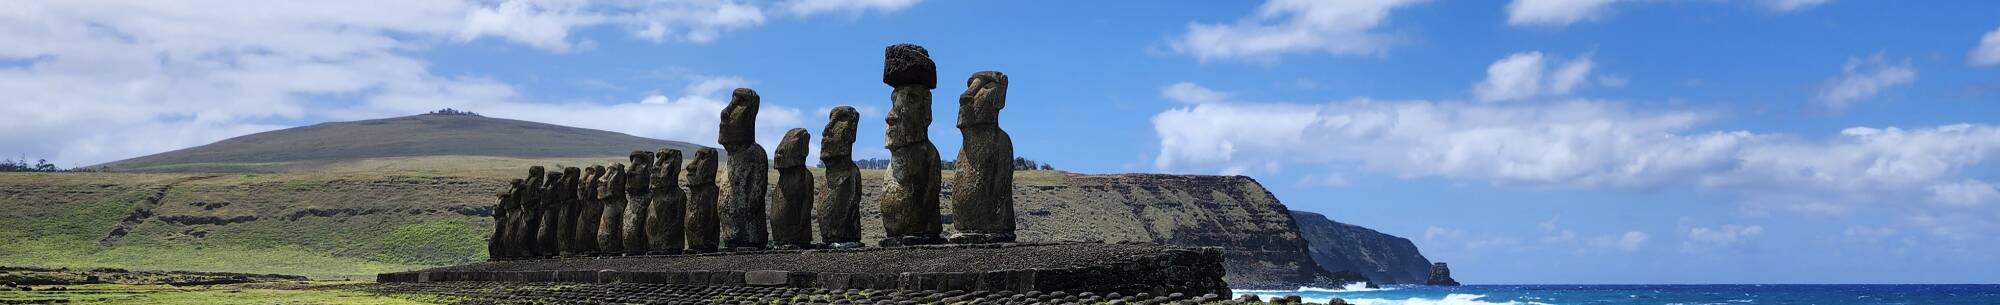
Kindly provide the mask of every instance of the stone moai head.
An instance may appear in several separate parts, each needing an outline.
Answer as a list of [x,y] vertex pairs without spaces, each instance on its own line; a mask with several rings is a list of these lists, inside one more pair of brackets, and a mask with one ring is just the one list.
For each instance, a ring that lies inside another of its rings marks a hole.
[[545,173],[545,168],[542,166],[530,166],[527,181],[529,183],[529,187],[536,187],[534,184],[539,181],[544,177]]
[[839,160],[849,158],[852,154],[852,148],[858,126],[859,114],[854,107],[842,105],[834,108],[830,111],[828,124],[823,131],[820,155],[821,160]]
[[605,179],[599,194],[600,199],[609,198],[615,196],[622,196],[626,182],[625,165],[613,162],[607,169],[604,175]]
[[687,179],[690,186],[713,185],[716,183],[718,167],[718,153],[715,149],[703,147],[697,150],[692,159],[686,166],[687,175]]
[[591,199],[595,199],[594,196],[590,197],[586,197],[580,196],[586,194],[596,194],[596,188],[600,186],[602,182],[599,180],[602,176],[605,170],[604,166],[599,165],[583,168],[583,178],[580,182],[578,193],[580,198]]
[[756,91],[746,88],[737,88],[732,93],[731,100],[721,113],[720,120],[718,143],[726,147],[731,146],[754,143],[755,122],[760,106],[760,99]]
[[773,168],[779,169],[801,167],[805,166],[807,157],[809,153],[809,143],[811,135],[805,128],[794,128],[789,130],[777,146],[773,163]]
[[963,127],[987,124],[997,124],[1000,110],[1005,107],[1008,78],[1005,74],[995,71],[981,71],[971,75],[967,82],[967,88],[961,95],[959,99],[960,107],[957,127]]
[[586,176],[583,175],[582,168],[576,167],[565,167],[563,170],[564,174],[567,178],[565,185],[565,189],[573,189],[582,184]]
[[682,157],[682,153],[678,150],[664,148],[655,152],[655,163],[652,167],[655,171],[651,185],[655,188],[664,188],[678,186],[681,169]]
[[650,151],[636,150],[629,155],[629,160],[632,164],[631,168],[627,171],[628,177],[625,187],[630,190],[643,190],[648,189],[648,183],[651,182],[652,170],[654,163],[654,153]]
[[885,60],[883,82],[892,87],[898,87],[916,85],[921,86],[925,89],[935,89],[937,85],[936,68],[926,49],[914,44],[903,43],[888,46],[885,51]]
[[893,149],[907,145],[929,141],[928,128],[932,121],[930,89],[936,88],[936,75],[935,66],[922,47],[910,44],[900,44],[887,47],[884,71],[884,83],[896,89],[891,94],[892,106],[885,119],[888,125],[885,131],[885,147]]
[[559,188],[564,181],[564,176],[562,172],[558,171],[551,171],[546,174],[543,188],[551,190]]

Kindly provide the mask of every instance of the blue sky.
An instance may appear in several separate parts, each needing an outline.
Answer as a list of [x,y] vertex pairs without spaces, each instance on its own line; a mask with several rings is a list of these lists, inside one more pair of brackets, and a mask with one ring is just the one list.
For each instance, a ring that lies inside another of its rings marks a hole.
[[[793,126],[818,131],[830,106],[856,105],[866,121],[879,122],[890,89],[879,82],[882,46],[902,42],[921,43],[932,52],[941,76],[933,138],[947,156],[959,146],[948,119],[965,75],[993,69],[1010,74],[1010,102],[1002,117],[1020,155],[1085,173],[1155,172],[1252,175],[1292,207],[1410,238],[1433,260],[1450,262],[1463,282],[1482,283],[1995,283],[2000,221],[2000,172],[1990,160],[2000,155],[2000,4],[1981,1],[1762,0],[1758,1],[1341,1],[1035,2],[879,0],[695,1],[511,1],[175,2],[12,2],[0,14],[0,92],[10,92],[0,111],[15,120],[0,123],[0,153],[49,159],[65,166],[94,164],[192,146],[244,134],[321,122],[398,116],[451,107],[505,117],[712,144],[717,113],[732,87],[757,88],[764,100],[759,135],[767,145]],[[864,124],[859,147],[880,147],[881,124]],[[887,157],[886,150],[856,149],[858,157]]]

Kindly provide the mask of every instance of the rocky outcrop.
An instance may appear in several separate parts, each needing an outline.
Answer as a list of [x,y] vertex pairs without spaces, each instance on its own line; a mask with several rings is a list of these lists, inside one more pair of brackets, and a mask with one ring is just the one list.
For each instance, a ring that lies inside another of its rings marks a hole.
[[1386,234],[1367,228],[1333,221],[1321,214],[1301,211],[1291,211],[1292,218],[1296,223],[1301,234],[1310,244],[1312,258],[1322,267],[1331,272],[1347,271],[1361,274],[1376,284],[1422,284],[1427,278],[1431,264],[1410,240]]
[[1451,272],[1446,262],[1437,262],[1432,265],[1428,273],[1428,278],[1425,284],[1435,286],[1460,286],[1460,284],[1451,277]]

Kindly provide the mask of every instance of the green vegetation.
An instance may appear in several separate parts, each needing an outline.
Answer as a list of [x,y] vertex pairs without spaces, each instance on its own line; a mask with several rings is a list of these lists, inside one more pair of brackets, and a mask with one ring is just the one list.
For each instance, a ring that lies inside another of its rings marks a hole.
[[472,258],[479,260],[485,259],[486,233],[466,223],[440,220],[399,226],[383,241],[384,249],[379,260],[390,262],[423,265],[439,265],[463,263]]

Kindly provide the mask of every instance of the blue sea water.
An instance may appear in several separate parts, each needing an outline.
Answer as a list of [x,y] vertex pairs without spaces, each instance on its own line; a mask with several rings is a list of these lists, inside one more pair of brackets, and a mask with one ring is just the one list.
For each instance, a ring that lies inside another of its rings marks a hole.
[[1457,287],[1395,286],[1374,289],[1352,286],[1341,289],[1327,289],[1304,287],[1298,290],[1236,290],[1236,295],[1256,294],[1266,298],[1291,294],[1299,295],[1311,302],[1322,303],[1334,298],[1341,298],[1352,304],[1371,305],[1488,305],[1492,304],[1531,305],[1615,304],[1680,305],[1715,304],[1721,305],[1808,304],[1903,304],[2000,305],[2000,285],[1474,285]]

